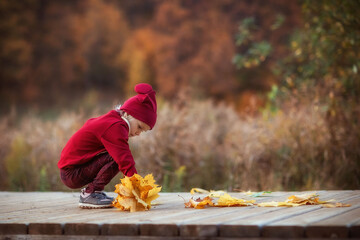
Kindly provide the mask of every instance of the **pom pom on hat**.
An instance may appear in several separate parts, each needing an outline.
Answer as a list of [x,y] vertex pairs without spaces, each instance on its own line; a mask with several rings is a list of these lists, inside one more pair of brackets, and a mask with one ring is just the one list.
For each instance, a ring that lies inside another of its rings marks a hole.
[[137,93],[142,94],[146,94],[152,92],[153,90],[151,86],[151,85],[144,83],[140,83],[142,84],[137,84],[134,89]]
[[157,115],[157,111],[156,94],[151,85],[145,83],[141,83],[136,85],[134,90],[139,94],[130,98],[122,105],[120,109],[126,112],[135,118],[147,124],[152,129],[156,123]]

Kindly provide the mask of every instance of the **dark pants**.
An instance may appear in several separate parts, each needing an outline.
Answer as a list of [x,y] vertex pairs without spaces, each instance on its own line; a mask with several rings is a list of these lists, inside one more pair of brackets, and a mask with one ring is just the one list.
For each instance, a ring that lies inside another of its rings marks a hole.
[[60,174],[62,182],[68,187],[73,189],[82,187],[88,184],[85,191],[89,193],[96,191],[102,191],[105,187],[119,171],[117,163],[113,159],[108,153],[104,153],[97,156],[91,161],[83,165],[77,166],[73,168],[68,168],[60,169]]

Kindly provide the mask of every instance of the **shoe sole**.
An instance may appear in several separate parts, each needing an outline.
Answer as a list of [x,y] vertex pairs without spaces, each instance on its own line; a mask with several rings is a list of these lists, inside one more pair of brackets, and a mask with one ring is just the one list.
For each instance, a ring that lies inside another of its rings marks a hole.
[[112,204],[106,205],[98,205],[83,203],[79,203],[79,207],[85,209],[97,209],[108,208],[112,208],[113,206]]

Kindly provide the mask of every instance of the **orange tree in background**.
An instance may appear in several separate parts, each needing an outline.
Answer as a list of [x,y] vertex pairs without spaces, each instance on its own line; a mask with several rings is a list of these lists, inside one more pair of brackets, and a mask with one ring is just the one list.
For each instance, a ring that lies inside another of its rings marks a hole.
[[[241,19],[255,15],[260,27],[255,40],[272,33],[267,30],[278,14],[282,15],[287,19],[275,33],[268,36],[273,47],[273,56],[282,57],[284,50],[284,44],[292,28],[299,24],[300,15],[299,4],[283,0],[255,1],[205,1],[176,1],[154,0],[144,1],[111,0],[107,1],[95,0],[84,1],[36,0],[27,0],[20,2],[6,0],[0,2],[0,49],[0,59],[1,67],[0,76],[1,98],[4,106],[3,111],[12,104],[39,104],[50,105],[73,104],[77,97],[81,99],[86,92],[93,89],[108,96],[122,96],[136,83],[140,81],[152,83],[160,95],[172,100],[184,86],[196,89],[195,97],[213,97],[219,100],[238,101],[239,93],[250,88],[255,91],[269,89],[269,81],[275,80],[267,65],[260,71],[249,71],[245,74],[239,74],[231,63],[236,48],[234,41],[238,23]],[[267,59],[268,64],[274,59]],[[67,99],[73,99],[70,104]]]
[[[270,72],[269,64],[284,55],[286,50],[283,46],[292,28],[298,25],[300,17],[297,3],[291,3],[283,1],[253,1],[249,2],[229,1],[195,1],[191,2],[181,1],[159,1],[153,12],[153,17],[149,24],[139,26],[128,39],[126,46],[120,58],[126,66],[127,84],[132,87],[136,81],[146,81],[155,84],[161,95],[169,99],[177,95],[180,89],[187,86],[197,90],[194,97],[213,97],[217,99],[226,99],[236,103],[241,92],[247,89],[261,92],[268,89],[271,81],[276,81],[275,76]],[[238,22],[242,19],[256,14],[260,26],[257,34],[253,36],[256,41],[267,35],[273,46],[273,59],[267,59],[266,64],[256,71],[250,70],[245,73],[239,74],[231,63],[236,50],[234,39],[237,29]],[[278,16],[282,16],[288,20],[278,27],[275,34],[269,29]],[[143,74],[138,71],[143,69]]]

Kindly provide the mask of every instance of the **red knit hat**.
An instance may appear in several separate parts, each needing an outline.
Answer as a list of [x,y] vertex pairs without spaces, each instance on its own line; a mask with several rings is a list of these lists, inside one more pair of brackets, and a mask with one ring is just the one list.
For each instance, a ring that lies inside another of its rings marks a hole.
[[122,105],[120,109],[126,112],[135,118],[149,125],[151,130],[153,128],[156,122],[157,116],[157,105],[155,96],[156,94],[154,90],[152,89],[151,85],[145,83],[141,83],[136,85],[134,90],[139,94],[130,98]]

